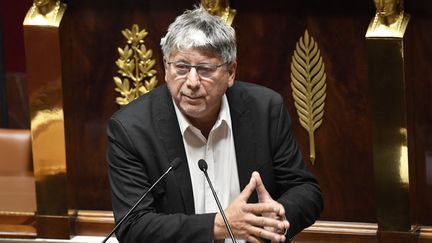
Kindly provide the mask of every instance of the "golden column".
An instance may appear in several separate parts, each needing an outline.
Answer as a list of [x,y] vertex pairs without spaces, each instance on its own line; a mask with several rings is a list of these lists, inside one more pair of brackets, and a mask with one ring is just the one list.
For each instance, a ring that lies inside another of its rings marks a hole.
[[26,16],[24,22],[24,38],[28,79],[29,104],[31,123],[32,146],[36,187],[37,207],[36,220],[38,237],[47,238],[70,238],[70,224],[68,214],[67,193],[66,156],[64,126],[60,42],[60,25],[66,6],[58,0],[34,0],[33,4]]
[[413,242],[416,236],[412,228],[410,219],[408,158],[407,123],[405,87],[404,58],[404,36],[409,20],[409,15],[404,13],[403,0],[374,0],[377,11],[369,26],[366,36],[368,51],[368,73],[370,91],[373,134],[373,158],[374,164],[378,228],[378,242]]

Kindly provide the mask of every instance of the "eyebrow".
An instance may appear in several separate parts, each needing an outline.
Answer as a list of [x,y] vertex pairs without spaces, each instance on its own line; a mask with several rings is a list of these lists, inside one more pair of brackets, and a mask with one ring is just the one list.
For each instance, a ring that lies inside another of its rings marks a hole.
[[[184,63],[190,65],[192,65],[190,62],[183,59],[178,60],[173,62],[180,63]],[[193,65],[216,65],[210,62],[200,62],[196,64]]]

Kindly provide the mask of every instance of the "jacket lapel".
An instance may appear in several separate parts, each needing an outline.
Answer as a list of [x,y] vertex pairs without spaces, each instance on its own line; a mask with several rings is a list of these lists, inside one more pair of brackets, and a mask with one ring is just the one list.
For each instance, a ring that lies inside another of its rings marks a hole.
[[182,136],[180,130],[171,97],[166,85],[162,87],[161,95],[157,96],[157,100],[154,104],[153,108],[156,115],[157,129],[158,129],[157,133],[164,146],[167,153],[168,160],[171,161],[178,157],[182,159],[182,162],[176,170],[172,172],[174,175],[176,183],[181,193],[186,214],[194,214],[194,204],[192,188],[186,154],[184,149]]
[[[251,174],[256,168],[256,136],[254,126],[254,121],[252,118],[252,113],[246,92],[240,85],[235,85],[226,91],[227,97],[230,108],[230,112],[233,126],[233,132],[236,155],[239,178],[240,186],[240,190],[243,190],[245,186],[249,183]],[[254,193],[249,201],[257,201],[256,195]]]

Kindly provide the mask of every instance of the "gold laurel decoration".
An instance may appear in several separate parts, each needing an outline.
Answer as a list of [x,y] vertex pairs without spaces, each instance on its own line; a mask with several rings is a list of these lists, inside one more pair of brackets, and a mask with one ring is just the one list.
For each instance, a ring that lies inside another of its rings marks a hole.
[[158,81],[155,76],[156,72],[153,68],[156,62],[152,59],[153,52],[151,49],[147,49],[144,43],[144,39],[149,33],[144,29],[140,30],[138,25],[134,24],[131,29],[125,29],[121,32],[127,40],[127,43],[123,49],[119,47],[118,49],[119,57],[115,63],[119,69],[118,72],[122,77],[117,76],[113,77],[116,86],[115,91],[119,92],[121,96],[116,98],[116,103],[120,105],[125,105],[142,95],[150,91],[156,87]]
[[317,44],[306,29],[303,38],[302,36],[296,45],[296,49],[292,58],[291,69],[291,83],[293,98],[301,126],[308,131],[309,135],[310,153],[310,159],[312,164],[314,164],[316,159],[315,150],[314,133],[318,127],[322,124],[323,120],[326,94],[326,76],[324,64]]

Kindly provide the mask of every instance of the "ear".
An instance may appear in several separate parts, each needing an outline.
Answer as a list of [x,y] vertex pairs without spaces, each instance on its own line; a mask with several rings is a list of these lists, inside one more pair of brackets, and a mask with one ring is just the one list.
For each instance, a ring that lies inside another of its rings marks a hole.
[[169,67],[165,60],[163,61],[164,69],[164,73],[165,81],[167,81],[167,78],[169,77],[167,77],[169,69],[168,71],[168,69]]
[[237,64],[236,60],[235,60],[231,62],[228,68],[228,76],[229,74],[228,83],[228,87],[231,87],[234,83],[236,72]]

